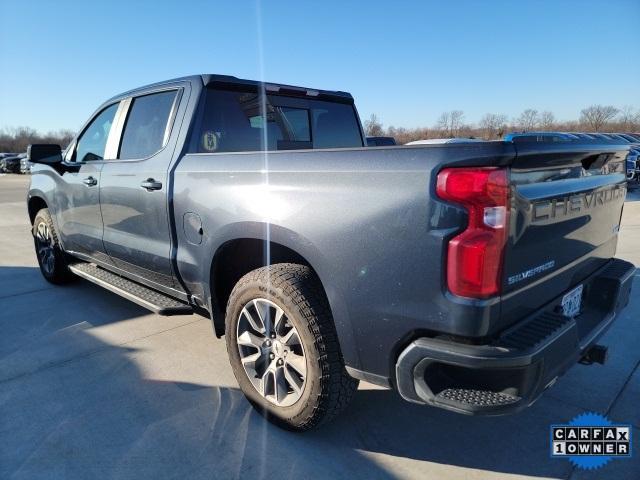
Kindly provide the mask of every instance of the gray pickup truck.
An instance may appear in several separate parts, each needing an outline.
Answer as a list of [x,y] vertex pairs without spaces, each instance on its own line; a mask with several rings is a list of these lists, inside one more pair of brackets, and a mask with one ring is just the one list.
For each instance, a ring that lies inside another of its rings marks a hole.
[[528,406],[575,362],[603,362],[607,348],[595,343],[628,300],[635,267],[614,257],[626,189],[625,159],[629,148],[604,139],[577,140],[559,135],[516,135],[506,141],[368,148],[351,94],[244,80],[222,75],[199,75],[155,84],[120,94],[101,105],[63,154],[58,145],[31,145],[29,155],[34,167],[27,201],[40,271],[49,282],[60,284],[80,276],[162,315],[199,313],[210,317],[217,337],[225,335],[229,359],[241,390],[258,411],[277,424],[295,431],[312,428],[335,416],[347,406],[360,379],[398,391],[405,400],[469,414],[505,414]]

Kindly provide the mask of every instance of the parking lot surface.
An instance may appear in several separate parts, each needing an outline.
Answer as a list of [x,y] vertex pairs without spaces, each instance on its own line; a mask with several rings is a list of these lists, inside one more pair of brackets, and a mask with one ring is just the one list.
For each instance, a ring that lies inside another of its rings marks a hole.
[[[224,341],[215,339],[209,320],[196,315],[161,317],[88,282],[80,281],[64,287],[55,287],[42,280],[33,251],[25,202],[28,176],[6,175],[0,177],[0,478],[84,479],[89,478],[217,478],[288,479],[338,478],[359,479],[388,478],[480,479],[501,478],[640,478],[640,273],[636,273],[632,302],[599,343],[610,346],[609,362],[603,366],[575,366],[530,409],[516,415],[492,418],[470,417],[406,403],[395,393],[362,383],[348,412],[322,429],[304,434],[289,433],[272,426],[255,413],[240,392],[227,361]],[[572,468],[567,460],[549,458],[549,425],[567,422],[584,411],[598,411],[616,422],[633,424],[636,443],[633,459],[612,461],[602,469],[591,472]],[[625,207],[617,255],[640,266],[640,194],[631,192]]]

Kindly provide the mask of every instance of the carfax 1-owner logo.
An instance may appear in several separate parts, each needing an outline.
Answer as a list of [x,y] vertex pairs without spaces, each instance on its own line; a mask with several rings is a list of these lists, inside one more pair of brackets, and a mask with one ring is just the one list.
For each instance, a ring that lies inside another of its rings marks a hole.
[[551,456],[555,458],[567,458],[577,467],[585,469],[594,469],[602,467],[614,458],[630,458],[632,454],[632,429],[630,425],[614,424],[606,417],[596,413],[585,413],[576,417],[567,424],[551,426]]

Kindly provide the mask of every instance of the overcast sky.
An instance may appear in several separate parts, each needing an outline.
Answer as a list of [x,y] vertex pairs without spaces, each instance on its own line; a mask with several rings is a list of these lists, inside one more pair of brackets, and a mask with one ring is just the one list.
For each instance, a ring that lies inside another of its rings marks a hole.
[[432,126],[442,110],[463,109],[467,122],[477,122],[485,112],[502,113],[514,118],[524,109],[552,110],[560,120],[577,118],[582,107],[596,103],[640,107],[640,0],[578,1],[416,1],[412,2],[288,1],[117,1],[91,2],[0,0],[0,127],[28,125],[42,131],[66,128],[77,130],[100,103],[117,93],[149,83],[195,73],[217,73],[318,88],[351,91],[362,118],[376,112],[386,126]]

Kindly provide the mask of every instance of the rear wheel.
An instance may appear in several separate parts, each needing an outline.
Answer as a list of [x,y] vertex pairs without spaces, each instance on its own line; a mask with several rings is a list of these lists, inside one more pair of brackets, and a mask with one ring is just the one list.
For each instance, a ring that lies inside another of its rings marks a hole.
[[269,420],[282,427],[293,430],[307,430],[327,421],[339,414],[348,405],[359,383],[346,373],[328,303],[320,282],[310,268],[295,264],[277,264],[255,270],[244,276],[234,287],[227,306],[226,325],[227,350],[234,373],[244,394],[256,409]]
[[34,221],[32,230],[36,254],[42,275],[48,281],[55,284],[62,284],[71,281],[74,277],[68,267],[65,255],[60,246],[56,232],[48,209],[44,208],[37,213]]

